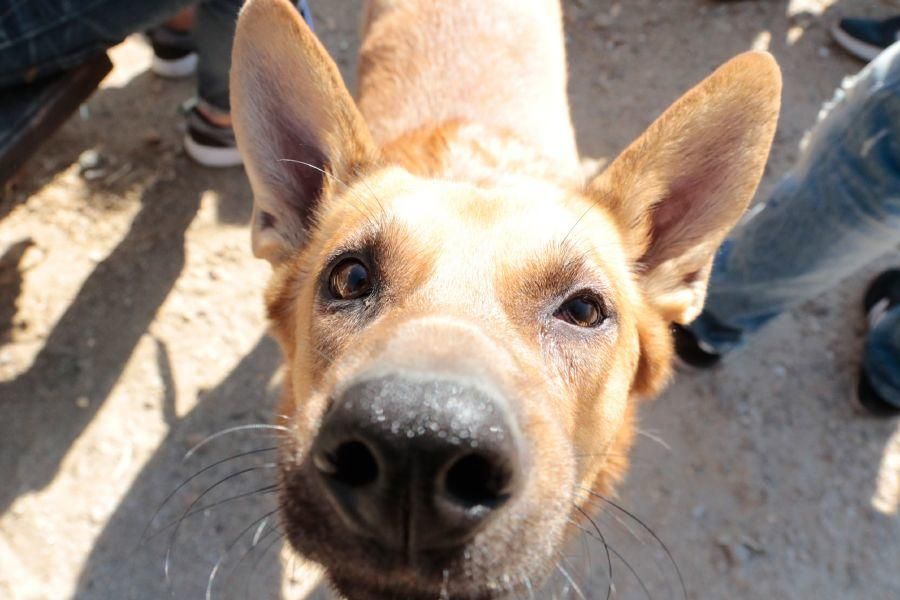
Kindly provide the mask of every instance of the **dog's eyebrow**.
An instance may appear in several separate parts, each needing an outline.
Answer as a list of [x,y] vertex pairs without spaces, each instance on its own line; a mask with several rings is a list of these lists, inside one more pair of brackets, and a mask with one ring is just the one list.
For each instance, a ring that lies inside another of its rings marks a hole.
[[[407,227],[397,219],[390,217],[371,221],[364,227],[358,230],[342,241],[330,252],[325,262],[326,265],[344,254],[355,252],[371,252],[373,257],[386,265],[393,271],[395,276],[418,271],[418,279],[422,279],[429,271],[434,261],[434,256],[440,249],[436,246],[424,243],[420,240],[413,240]],[[411,250],[409,246],[411,242],[415,244],[414,249],[417,260],[411,261],[405,258]]]
[[550,244],[533,255],[531,259],[526,261],[522,267],[525,278],[526,292],[536,297],[548,297],[563,294],[578,286],[590,285],[595,286],[603,281],[598,282],[598,268],[586,253],[575,248],[570,242]]
[[382,245],[385,237],[382,233],[382,228],[380,224],[368,223],[365,227],[355,232],[349,237],[340,242],[331,252],[329,256],[329,260],[350,252],[374,249]]

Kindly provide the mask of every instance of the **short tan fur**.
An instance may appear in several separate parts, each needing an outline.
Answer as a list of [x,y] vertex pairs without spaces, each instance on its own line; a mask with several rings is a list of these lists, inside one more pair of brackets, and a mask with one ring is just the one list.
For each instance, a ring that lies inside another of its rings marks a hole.
[[[241,14],[234,51],[232,89],[236,132],[254,191],[253,250],[273,264],[274,274],[266,297],[273,331],[284,351],[286,377],[280,412],[290,418],[291,435],[284,445],[285,479],[302,467],[330,399],[349,381],[375,369],[451,369],[492,382],[506,395],[529,452],[528,480],[518,502],[470,541],[459,559],[448,563],[450,583],[429,580],[412,566],[378,567],[363,554],[330,540],[299,519],[289,537],[301,552],[322,563],[337,586],[347,597],[413,597],[491,598],[526,589],[553,566],[591,489],[609,495],[626,471],[637,402],[659,392],[671,374],[671,322],[687,323],[701,311],[714,252],[750,202],[762,174],[776,126],[782,82],[773,57],[756,51],[735,57],[681,97],[600,174],[585,180],[580,170],[566,94],[566,68],[560,7],[556,0],[375,0],[365,8],[358,100],[352,100],[333,61],[287,0],[250,0]],[[364,251],[374,258],[381,287],[377,298],[354,314],[327,309],[321,298],[323,275],[336,255]],[[559,303],[580,292],[601,300],[604,321],[586,329],[557,318]],[[327,509],[314,499],[288,498],[328,523]]]

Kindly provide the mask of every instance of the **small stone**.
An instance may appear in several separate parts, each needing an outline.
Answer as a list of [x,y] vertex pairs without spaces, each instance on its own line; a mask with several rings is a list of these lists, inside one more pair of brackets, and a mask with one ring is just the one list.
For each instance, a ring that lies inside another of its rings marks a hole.
[[775,365],[772,369],[772,371],[775,376],[780,378],[786,376],[787,372],[786,368],[781,365]]
[[99,169],[105,162],[104,158],[96,149],[89,149],[81,153],[78,158],[79,170],[84,175],[87,171]]
[[104,522],[106,518],[106,510],[100,506],[95,506],[90,512],[89,517],[90,521],[94,524],[100,524]]
[[76,406],[81,409],[85,409],[89,407],[90,403],[89,399],[85,396],[79,396],[75,402]]
[[27,271],[42,263],[46,256],[46,252],[41,247],[34,243],[30,243],[23,256],[20,262],[19,267],[21,271]]
[[153,129],[146,131],[143,137],[143,141],[145,145],[152,146],[157,146],[162,142],[162,138],[159,132]]
[[191,433],[185,436],[185,445],[188,449],[192,449],[205,440],[207,437],[206,435],[199,433]]
[[818,50],[818,55],[822,58],[826,58],[830,57],[831,53],[828,47],[824,46],[820,46]]
[[739,566],[751,558],[751,550],[743,544],[735,542],[726,536],[722,536],[715,541],[722,551],[728,564],[733,567]]

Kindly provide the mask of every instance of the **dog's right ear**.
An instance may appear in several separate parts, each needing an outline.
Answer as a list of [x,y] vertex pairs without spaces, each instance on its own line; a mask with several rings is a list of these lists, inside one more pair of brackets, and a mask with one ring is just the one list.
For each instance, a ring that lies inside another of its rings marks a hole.
[[318,205],[341,182],[347,182],[371,162],[375,152],[371,136],[340,76],[337,66],[288,0],[249,0],[240,13],[233,50],[231,80],[231,98],[235,132],[254,194],[252,233],[254,254],[275,264],[304,244],[315,218]]

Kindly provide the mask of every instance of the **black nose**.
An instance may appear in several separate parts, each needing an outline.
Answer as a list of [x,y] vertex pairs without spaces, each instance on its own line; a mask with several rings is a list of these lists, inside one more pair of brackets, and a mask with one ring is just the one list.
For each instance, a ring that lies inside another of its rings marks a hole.
[[330,501],[350,529],[393,550],[426,550],[458,546],[472,537],[513,498],[522,485],[523,446],[500,395],[464,381],[419,376],[389,375],[360,381],[343,392],[326,415],[313,446],[312,457]]

